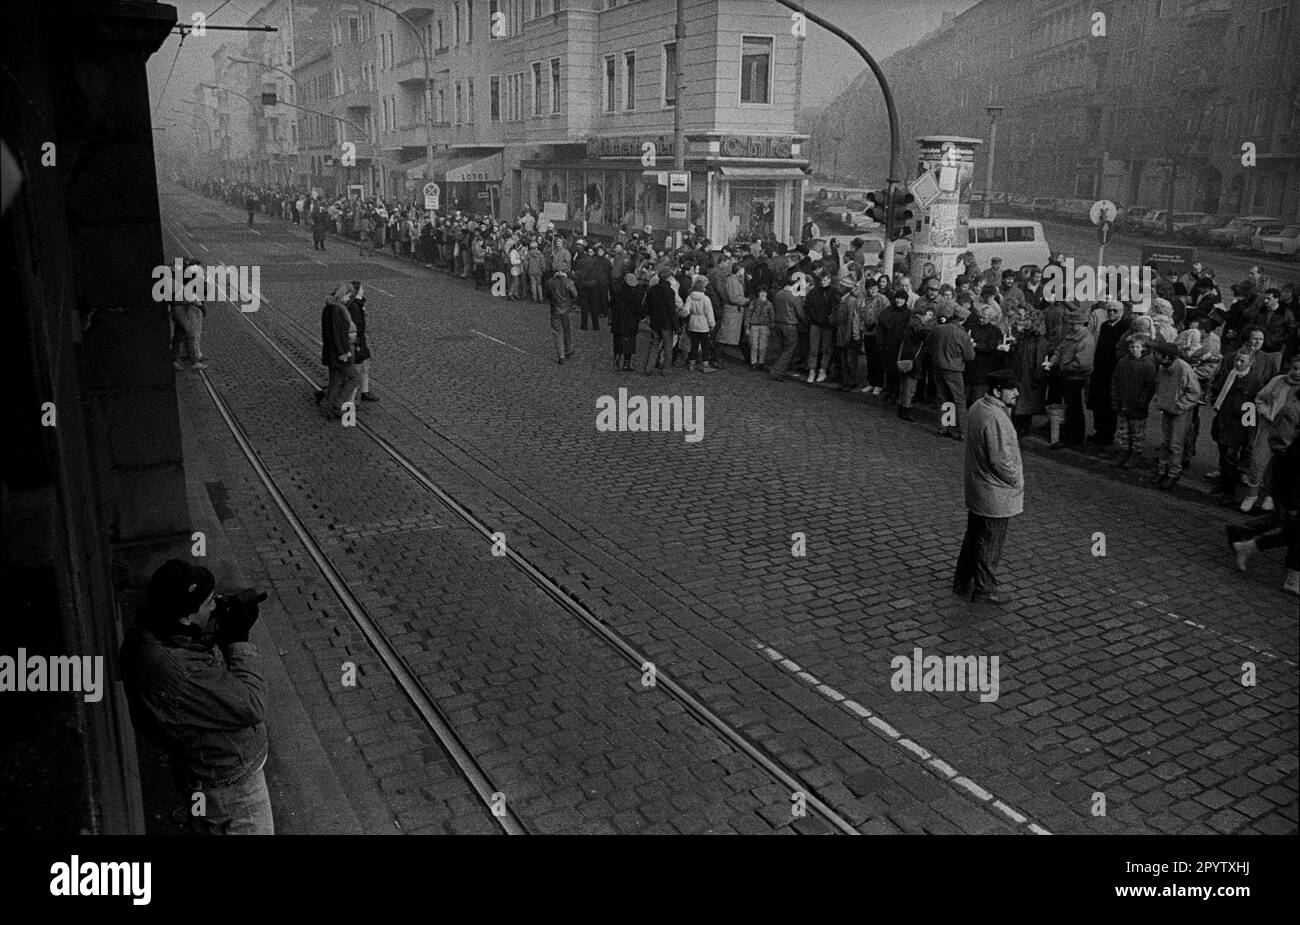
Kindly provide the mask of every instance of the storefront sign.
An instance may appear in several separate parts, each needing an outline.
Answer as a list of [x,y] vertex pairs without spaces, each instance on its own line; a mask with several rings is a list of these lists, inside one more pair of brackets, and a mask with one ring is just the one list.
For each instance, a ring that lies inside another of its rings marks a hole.
[[641,157],[643,153],[643,144],[647,142],[654,144],[656,157],[673,157],[675,152],[674,139],[670,136],[637,136],[589,137],[587,144],[587,154],[588,158]]
[[551,221],[563,221],[567,220],[568,214],[568,208],[567,203],[561,202],[544,202],[542,213],[545,219]]
[[773,159],[793,159],[793,138],[789,136],[770,136],[726,135],[721,138],[721,156],[737,158],[741,157]]

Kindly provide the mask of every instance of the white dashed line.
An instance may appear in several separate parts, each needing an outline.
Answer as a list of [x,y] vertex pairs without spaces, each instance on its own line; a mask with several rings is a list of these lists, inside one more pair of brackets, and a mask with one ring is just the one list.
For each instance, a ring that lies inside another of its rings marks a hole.
[[[1141,608],[1145,608],[1178,623],[1204,632],[1229,643],[1246,649],[1263,657],[1279,661],[1290,667],[1300,667],[1294,660],[1276,655],[1242,638],[1227,634],[1170,611],[1165,611],[1156,605],[1132,598],[1126,599]],[[1114,588],[1106,588],[1107,593],[1124,597],[1123,593]]]
[[520,353],[527,354],[527,351],[521,349],[504,341],[474,329],[471,329],[471,333],[478,335],[499,344],[507,347]]
[[375,285],[371,285],[370,288],[380,293],[390,297],[394,297],[393,294]]
[[995,798],[992,793],[958,771],[952,766],[912,739],[903,736],[900,731],[865,707],[829,685],[823,683],[780,652],[757,640],[751,640],[752,645],[770,659],[811,686],[820,694],[833,702],[840,704],[848,711],[863,719],[879,733],[907,751],[946,782],[960,788],[966,794],[988,805],[1016,825],[1026,826],[1033,834],[1050,835],[1049,831],[1003,801]]

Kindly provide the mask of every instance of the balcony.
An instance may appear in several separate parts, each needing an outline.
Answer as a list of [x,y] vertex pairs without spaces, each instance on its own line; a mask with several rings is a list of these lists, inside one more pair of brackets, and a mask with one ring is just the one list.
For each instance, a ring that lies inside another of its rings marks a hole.
[[[392,69],[393,80],[399,84],[419,86],[423,84],[425,77],[423,58],[420,54],[396,63]],[[431,76],[434,68],[431,61],[430,67]]]
[[335,98],[335,104],[343,110],[368,110],[373,109],[376,96],[376,92],[363,89],[352,89]]
[[1185,0],[1183,8],[1183,14],[1186,21],[1195,25],[1207,25],[1219,20],[1228,18],[1231,14],[1233,6],[1233,0]]

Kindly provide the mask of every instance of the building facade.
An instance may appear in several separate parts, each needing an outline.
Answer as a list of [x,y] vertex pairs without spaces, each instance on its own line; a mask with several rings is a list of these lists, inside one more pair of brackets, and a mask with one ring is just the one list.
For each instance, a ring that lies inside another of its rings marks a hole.
[[[390,0],[384,9],[362,3],[322,0],[313,6],[315,30],[306,42],[303,4],[296,5],[293,41],[281,37],[274,49],[256,33],[243,57],[264,63],[257,86],[230,86],[251,98],[269,88],[302,106],[280,125],[269,109],[251,116],[246,172],[266,182],[286,182],[276,155],[292,150],[296,166],[289,182],[398,200],[422,200],[426,183],[437,183],[441,207],[512,218],[531,205],[563,227],[613,235],[620,226],[666,228],[669,172],[674,162],[675,4],[661,0]],[[688,217],[716,243],[752,233],[796,240],[808,157],[807,137],[793,130],[800,97],[801,43],[791,34],[789,12],[768,0],[686,0],[686,38],[683,43],[685,168],[690,175]],[[289,0],[275,0],[249,22],[286,21],[279,13]],[[293,76],[270,88],[272,65],[290,70]],[[236,136],[227,135],[232,161],[240,163]],[[228,70],[212,82],[236,79]]]
[[[1300,219],[1300,62],[1292,52],[1300,40],[1300,7],[1286,0],[984,0],[959,15],[946,18],[939,30],[881,62],[898,102],[904,140],[935,132],[989,138],[991,105],[999,107],[993,189],[1024,195],[1112,199],[1120,203],[1219,213],[1269,213],[1291,221]],[[830,107],[829,116],[846,112],[865,129],[865,144],[851,146],[839,159],[849,173],[885,179],[888,141],[875,128],[886,123],[872,75],[864,74]],[[977,171],[979,187],[985,185],[984,163]]]

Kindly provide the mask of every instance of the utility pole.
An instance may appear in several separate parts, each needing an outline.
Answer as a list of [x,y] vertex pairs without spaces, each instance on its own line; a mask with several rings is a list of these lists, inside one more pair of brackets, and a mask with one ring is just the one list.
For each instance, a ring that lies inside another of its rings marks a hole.
[[983,217],[989,218],[991,213],[994,167],[996,147],[996,132],[997,118],[1004,107],[990,104],[985,108],[991,120],[988,161],[986,171],[985,195],[983,206]]
[[[674,171],[681,172],[685,170],[684,99],[685,85],[684,58],[684,44],[686,35],[685,0],[676,0],[675,43],[675,71],[674,132]],[[682,234],[680,230],[674,232],[674,244],[676,250],[682,246]]]

